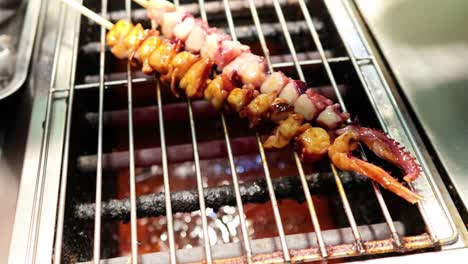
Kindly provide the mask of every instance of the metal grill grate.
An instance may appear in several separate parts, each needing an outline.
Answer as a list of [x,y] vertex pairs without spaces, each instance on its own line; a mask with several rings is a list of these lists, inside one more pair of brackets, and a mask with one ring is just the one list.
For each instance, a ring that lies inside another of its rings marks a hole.
[[[231,6],[243,3],[250,11],[257,34],[258,41],[268,64],[270,70],[287,67],[295,69],[299,79],[306,81],[302,66],[318,65],[322,67],[335,95],[343,110],[347,109],[337,81],[337,77],[332,68],[331,63],[351,62],[354,70],[371,103],[384,131],[405,144],[419,159],[425,170],[425,175],[418,180],[413,188],[424,195],[426,199],[417,205],[427,232],[418,235],[402,237],[398,232],[382,193],[376,184],[372,182],[372,189],[391,235],[387,239],[375,241],[363,240],[360,228],[357,223],[340,175],[333,165],[329,164],[343,208],[353,236],[353,243],[328,245],[324,237],[310,191],[303,165],[294,150],[290,153],[294,158],[317,241],[317,246],[307,246],[300,249],[288,247],[291,241],[285,233],[270,173],[271,168],[261,142],[261,132],[254,132],[272,206],[280,243],[280,247],[268,253],[256,253],[252,245],[256,241],[249,239],[239,185],[239,178],[236,172],[236,161],[232,146],[231,129],[236,124],[228,123],[228,119],[222,112],[218,116],[221,124],[230,167],[237,208],[240,219],[243,254],[229,261],[250,263],[266,261],[275,262],[290,262],[307,261],[382,253],[407,251],[430,247],[451,242],[455,232],[451,219],[447,216],[444,204],[440,202],[438,190],[434,188],[426,165],[392,96],[374,57],[353,14],[349,2],[345,0],[325,0],[324,3],[337,29],[344,48],[346,52],[345,56],[331,57],[327,55],[306,1],[302,0],[283,2],[277,0],[257,2],[251,0],[247,2],[222,0],[219,4],[224,8],[227,25],[232,38],[236,40],[235,18],[232,14]],[[50,138],[51,116],[57,95],[65,94],[68,104],[66,115],[61,177],[54,251],[54,261],[59,264],[62,259],[64,228],[66,220],[66,209],[70,206],[67,202],[67,179],[73,173],[69,171],[70,147],[73,114],[80,111],[74,108],[74,93],[95,89],[99,89],[98,125],[95,204],[96,208],[94,227],[93,259],[96,264],[100,261],[102,224],[101,217],[103,178],[103,161],[104,123],[105,89],[127,85],[129,180],[130,192],[131,258],[134,263],[138,263],[137,210],[137,202],[135,177],[136,151],[134,140],[133,102],[132,97],[135,92],[132,86],[137,83],[153,83],[156,90],[156,97],[162,169],[168,228],[169,260],[173,263],[177,263],[177,253],[174,238],[174,232],[170,194],[171,193],[163,105],[162,86],[152,77],[134,77],[129,62],[126,66],[126,78],[105,81],[110,77],[106,74],[105,27],[100,30],[99,57],[99,77],[97,82],[75,84],[75,74],[81,70],[76,68],[79,46],[78,35],[76,31],[73,43],[72,71],[69,88],[59,88],[54,82],[58,73],[57,68],[58,62],[54,61],[54,66],[49,94],[41,156],[42,161],[38,179],[44,179]],[[210,245],[205,203],[203,174],[200,167],[199,142],[196,131],[196,118],[193,107],[193,103],[189,98],[187,107],[204,241],[204,261],[210,263],[220,260],[215,258]],[[272,6],[279,22],[281,33],[286,42],[288,56],[292,61],[273,63],[263,31],[258,9],[259,5],[267,5]],[[307,25],[309,38],[316,48],[320,58],[302,60],[298,57],[283,9],[286,4],[299,5],[300,14]],[[57,42],[56,60],[62,56],[58,51],[62,42],[66,13],[71,11],[61,5]],[[210,23],[205,7],[215,2],[198,1],[200,16]],[[31,248],[30,260],[37,260],[37,237]],[[130,0],[125,0],[125,15],[131,18],[132,13]],[[101,15],[107,16],[108,0],[101,0]],[[36,207],[33,219],[40,219],[40,207]],[[380,103],[392,110],[386,111],[378,108]]]

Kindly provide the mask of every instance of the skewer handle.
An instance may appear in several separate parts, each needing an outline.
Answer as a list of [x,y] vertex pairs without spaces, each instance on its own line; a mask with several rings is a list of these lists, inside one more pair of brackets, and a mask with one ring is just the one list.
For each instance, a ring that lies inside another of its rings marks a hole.
[[132,0],[135,2],[139,5],[143,7],[143,8],[147,8],[148,6],[148,2],[150,1],[146,0]]
[[80,4],[74,0],[61,0],[70,6],[77,10],[85,16],[92,20],[98,24],[105,27],[109,30],[113,29],[114,24],[97,14],[91,10]]

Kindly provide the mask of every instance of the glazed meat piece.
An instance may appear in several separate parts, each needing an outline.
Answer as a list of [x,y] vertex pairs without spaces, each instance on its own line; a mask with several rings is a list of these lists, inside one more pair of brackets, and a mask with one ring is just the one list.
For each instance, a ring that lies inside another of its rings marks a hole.
[[307,129],[311,127],[309,123],[303,124],[303,117],[298,114],[291,114],[288,118],[283,121],[273,130],[272,135],[270,135],[264,143],[264,147],[268,149],[271,148],[282,148],[289,144],[289,143],[293,138]]
[[162,75],[166,74],[169,70],[170,63],[175,55],[176,55],[179,49],[179,45],[177,44],[173,44],[166,41],[165,41],[159,45],[154,52],[152,52],[149,58],[149,64],[153,69],[154,70]]
[[165,83],[170,83],[171,90],[176,97],[180,97],[177,88],[179,82],[186,74],[193,64],[200,60],[200,56],[184,51],[179,53],[178,53],[173,57],[169,66],[169,70],[166,75],[161,76],[161,81]]
[[139,47],[142,41],[146,39],[148,32],[149,31],[144,30],[144,29],[141,24],[137,24],[127,35],[124,39],[124,44],[127,50],[128,56],[128,57],[132,57],[134,53]]
[[111,51],[117,58],[122,59],[128,58],[129,54],[128,50],[124,42],[125,38],[133,28],[133,24],[129,21],[125,20],[119,20],[110,31],[106,34],[106,41],[107,45],[111,48]]
[[271,108],[271,106],[276,97],[277,96],[273,93],[269,94],[261,94],[259,95],[250,102],[247,106],[244,112],[241,113],[241,116],[246,116],[249,118],[250,122],[250,127],[252,127],[259,123],[260,123],[260,121],[266,117],[269,112]]
[[308,128],[298,136],[295,138],[297,150],[302,160],[312,162],[322,159],[327,153],[328,149],[331,144],[330,136],[327,131],[322,128],[318,127],[312,127]]
[[152,52],[154,52],[161,43],[161,39],[157,36],[153,35],[146,38],[140,46],[134,56],[134,59],[141,62],[142,64],[142,71],[147,74],[152,73],[154,69],[150,66],[149,61],[149,56],[150,56]]
[[243,117],[244,116],[242,111],[244,107],[248,105],[256,95],[256,91],[248,89],[234,88],[229,94],[227,100],[231,108],[232,109],[237,112]]
[[230,82],[225,80],[226,79],[224,75],[218,75],[211,81],[210,81],[207,87],[204,92],[204,96],[206,100],[207,100],[211,103],[214,108],[218,110],[221,109],[226,99],[229,94],[234,88],[231,84]]
[[179,85],[181,89],[185,90],[186,95],[189,97],[198,98],[202,96],[205,88],[207,84],[207,81],[213,65],[211,61],[207,59],[201,59],[192,65],[181,80]]

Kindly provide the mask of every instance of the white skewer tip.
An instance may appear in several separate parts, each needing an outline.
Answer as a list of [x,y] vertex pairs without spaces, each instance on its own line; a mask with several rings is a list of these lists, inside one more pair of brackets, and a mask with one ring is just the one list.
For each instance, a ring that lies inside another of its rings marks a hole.
[[100,25],[105,27],[109,30],[113,29],[114,24],[94,12],[86,7],[82,5],[74,0],[62,0],[62,1],[78,11],[83,15],[87,17],[95,22]]

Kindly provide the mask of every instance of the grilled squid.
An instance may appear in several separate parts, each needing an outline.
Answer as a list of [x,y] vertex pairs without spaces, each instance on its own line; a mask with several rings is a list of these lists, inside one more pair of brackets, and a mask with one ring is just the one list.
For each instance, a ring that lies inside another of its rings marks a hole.
[[302,160],[312,162],[322,159],[327,153],[328,149],[331,144],[331,139],[329,133],[325,129],[318,127],[309,127],[299,135],[295,138],[297,150]]
[[[160,4],[152,13],[163,15],[155,21],[163,28],[163,34],[170,35],[170,40],[161,38],[157,31],[143,29],[140,24],[135,26],[126,20],[119,21],[107,35],[107,42],[113,54],[120,58],[128,58],[134,65],[141,64],[144,73],[156,72],[163,84],[168,85],[177,97],[180,89],[189,97],[194,98],[204,97],[217,109],[225,107],[249,119],[251,127],[265,121],[273,121],[278,125],[264,143],[264,148],[283,148],[294,139],[297,151],[304,161],[316,161],[328,153],[330,159],[340,169],[359,173],[367,176],[413,204],[422,198],[402,185],[381,168],[352,156],[358,142],[362,142],[380,157],[400,167],[406,174],[404,179],[409,182],[417,178],[420,173],[419,167],[409,154],[398,147],[397,143],[382,133],[371,129],[355,126],[342,127],[350,115],[341,111],[339,105],[319,94],[312,89],[308,89],[304,82],[288,78],[281,72],[267,73],[264,59],[251,53],[249,49],[219,33],[214,29],[210,29],[207,24],[195,19],[192,29],[185,32],[177,26],[192,18],[189,14],[172,9],[169,5]],[[337,129],[339,136],[333,142],[328,135]],[[216,65],[222,71],[210,80]]]
[[271,136],[268,137],[264,144],[265,148],[282,148],[289,144],[292,139],[300,133],[311,127],[308,123],[304,124],[302,115],[297,114],[291,114],[288,118],[282,121],[274,130]]
[[168,64],[169,69],[167,73],[161,77],[161,81],[165,83],[170,83],[171,90],[173,94],[177,97],[179,97],[179,93],[177,87],[179,83],[182,79],[195,63],[196,63],[200,60],[200,56],[184,51],[183,52],[177,53],[172,59],[169,65]]
[[346,133],[354,135],[354,138],[359,139],[359,141],[363,143],[379,157],[397,166],[403,171],[404,175],[403,179],[408,183],[414,181],[421,173],[420,165],[417,164],[415,158],[407,151],[400,144],[383,133],[374,129],[352,125],[351,125],[336,131],[340,134],[346,134]]
[[333,144],[329,147],[328,154],[331,160],[340,170],[351,171],[367,176],[379,184],[386,189],[396,194],[411,203],[415,203],[423,198],[400,183],[397,179],[393,178],[390,174],[381,168],[375,165],[357,158],[351,154],[358,146],[357,142],[362,142],[368,146],[378,155],[393,162],[398,162],[397,156],[400,157],[401,151],[397,151],[393,150],[395,144],[388,142],[388,137],[380,138],[380,132],[367,128],[359,128],[352,126],[341,130],[342,134],[334,140]]

